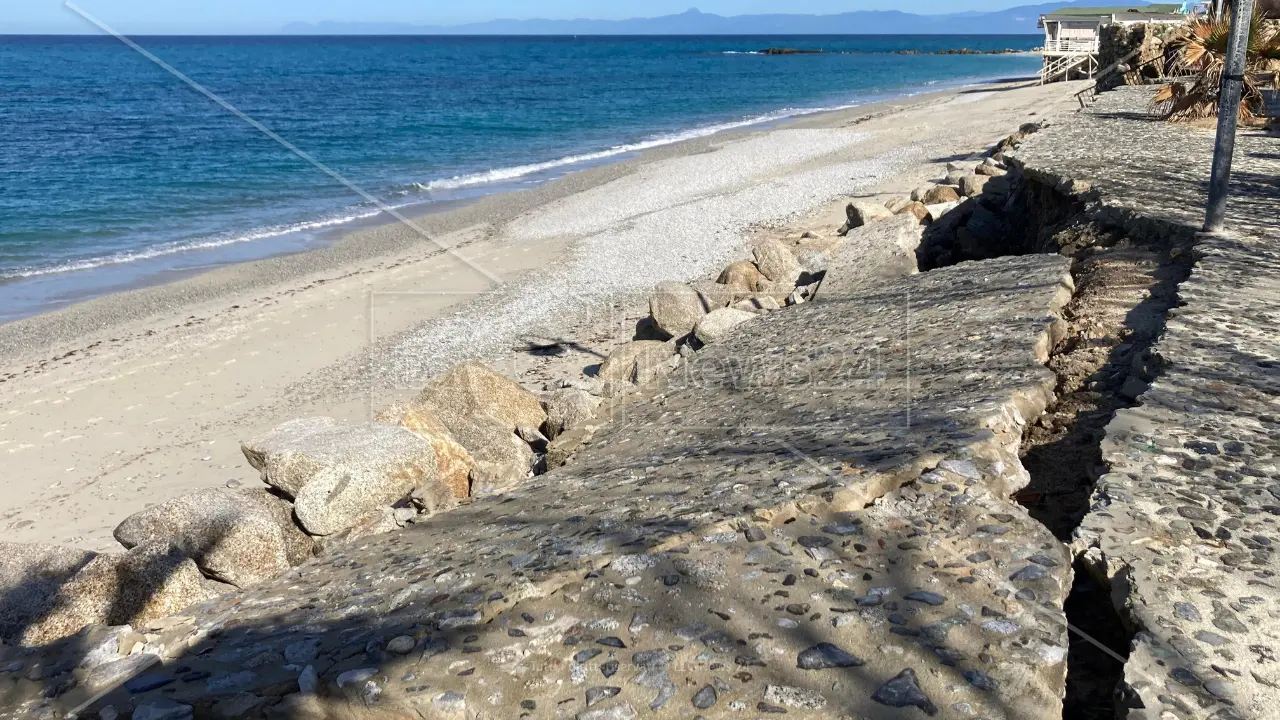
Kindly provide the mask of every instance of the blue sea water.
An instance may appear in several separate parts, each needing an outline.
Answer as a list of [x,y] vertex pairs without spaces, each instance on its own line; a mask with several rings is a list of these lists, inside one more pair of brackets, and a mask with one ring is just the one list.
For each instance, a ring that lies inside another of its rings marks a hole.
[[[336,37],[138,38],[140,45],[378,198],[395,206],[429,203],[517,187],[650,147],[722,129],[891,96],[1036,72],[1040,60],[1028,56],[893,54],[905,50],[1032,48],[1037,36],[848,36],[840,37],[618,37],[544,38]],[[49,289],[16,294],[0,318],[32,311],[12,305],[52,303],[78,284],[113,289],[100,271],[91,282],[86,271],[144,265],[157,271],[204,265],[219,257],[242,259],[298,249],[317,231],[376,214],[376,207],[112,37],[0,37],[0,287],[56,277]],[[843,54],[764,56],[753,51],[776,46],[838,51]]]

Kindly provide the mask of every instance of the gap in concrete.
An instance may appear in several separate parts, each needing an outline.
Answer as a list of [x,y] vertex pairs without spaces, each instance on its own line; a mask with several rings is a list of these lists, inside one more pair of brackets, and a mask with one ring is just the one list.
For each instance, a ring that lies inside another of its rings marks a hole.
[[[974,197],[969,212],[983,220],[970,231],[964,223],[927,230],[920,263],[923,270],[992,257],[1052,251],[1072,258],[1075,295],[1062,314],[1068,328],[1063,341],[1053,350],[1048,365],[1058,378],[1054,401],[1040,418],[1029,418],[1020,455],[1032,481],[1015,499],[1066,544],[1088,511],[1092,489],[1105,470],[1101,449],[1106,427],[1119,409],[1130,407],[1160,372],[1160,362],[1151,349],[1163,332],[1168,313],[1177,303],[1177,286],[1190,275],[1191,253],[1175,251],[1176,242],[1137,243],[1118,230],[1088,220],[1083,202],[1059,193],[1054,187],[1027,179],[1014,169],[1007,194],[996,198]],[[1077,560],[1073,587],[1063,608],[1071,627],[1064,717],[1102,720],[1116,717],[1125,664],[1133,634],[1124,625],[1110,597],[1110,587],[1098,583]],[[997,227],[1003,231],[984,239],[980,235],[981,227]]]

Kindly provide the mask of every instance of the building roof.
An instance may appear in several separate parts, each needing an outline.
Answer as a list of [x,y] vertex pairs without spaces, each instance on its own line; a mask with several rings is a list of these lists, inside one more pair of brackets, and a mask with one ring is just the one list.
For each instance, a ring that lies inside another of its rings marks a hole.
[[1055,17],[1059,16],[1076,17],[1109,17],[1113,15],[1123,16],[1129,14],[1134,14],[1150,16],[1178,14],[1182,7],[1182,4],[1151,4],[1144,5],[1105,7],[1064,7],[1047,14],[1043,17]]

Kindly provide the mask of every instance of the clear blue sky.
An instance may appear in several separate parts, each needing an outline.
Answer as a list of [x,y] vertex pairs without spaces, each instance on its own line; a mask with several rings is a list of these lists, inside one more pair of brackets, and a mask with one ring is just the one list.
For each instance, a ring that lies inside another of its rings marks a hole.
[[[916,0],[906,3],[889,0],[74,0],[80,7],[123,33],[269,33],[289,22],[345,21],[398,22],[421,24],[454,24],[498,18],[576,18],[618,19],[630,17],[649,17],[682,12],[694,6],[704,12],[731,15],[778,12],[823,14],[868,9],[900,9],[923,13],[950,12],[969,10],[994,10],[1021,4],[1032,4],[1038,0]],[[65,33],[96,32],[58,0],[0,0],[0,33]]]

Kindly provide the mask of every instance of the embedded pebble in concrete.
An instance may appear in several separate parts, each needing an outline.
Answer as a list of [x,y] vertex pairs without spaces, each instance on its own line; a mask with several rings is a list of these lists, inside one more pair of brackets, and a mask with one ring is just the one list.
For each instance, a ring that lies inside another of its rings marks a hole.
[[[1233,237],[1195,237],[1196,266],[1178,289],[1180,301],[1154,351],[1165,367],[1134,408],[1120,411],[1108,427],[1101,450],[1109,472],[1099,480],[1075,544],[1096,576],[1113,583],[1112,596],[1122,617],[1138,631],[1123,675],[1130,704],[1144,706],[1129,718],[1274,718],[1280,716],[1280,566],[1273,548],[1280,535],[1280,472],[1276,397],[1280,395],[1280,346],[1274,330],[1280,320],[1280,190],[1273,181],[1280,171],[1275,139],[1247,129],[1239,134],[1227,225]],[[1190,239],[1202,221],[1203,191],[1212,152],[1213,134],[1142,118],[1153,88],[1123,88],[1105,95],[1072,123],[1052,126],[1030,137],[1015,155],[1028,174],[1064,191],[1079,194],[1093,217],[1158,240]]]
[[[1070,558],[1052,536],[1007,497],[1028,481],[1016,455],[1026,421],[1042,413],[1056,380],[1042,364],[1062,321],[1055,315],[1071,296],[1065,259],[1029,255],[968,264],[890,282],[856,297],[806,305],[759,318],[748,332],[705,350],[597,434],[575,463],[537,478],[509,495],[484,498],[396,533],[361,539],[244,593],[197,606],[162,668],[179,680],[140,694],[121,689],[91,703],[88,712],[110,705],[124,715],[152,696],[191,706],[203,718],[218,702],[251,694],[264,700],[247,718],[337,704],[347,716],[624,718],[655,717],[747,717],[784,711],[791,718],[902,718],[934,707],[968,717],[1039,718],[1059,712],[1068,640],[1061,605],[1071,581]],[[1010,576],[1032,564],[1044,573],[1011,581]],[[990,621],[1009,623],[1010,632],[989,632]]]

